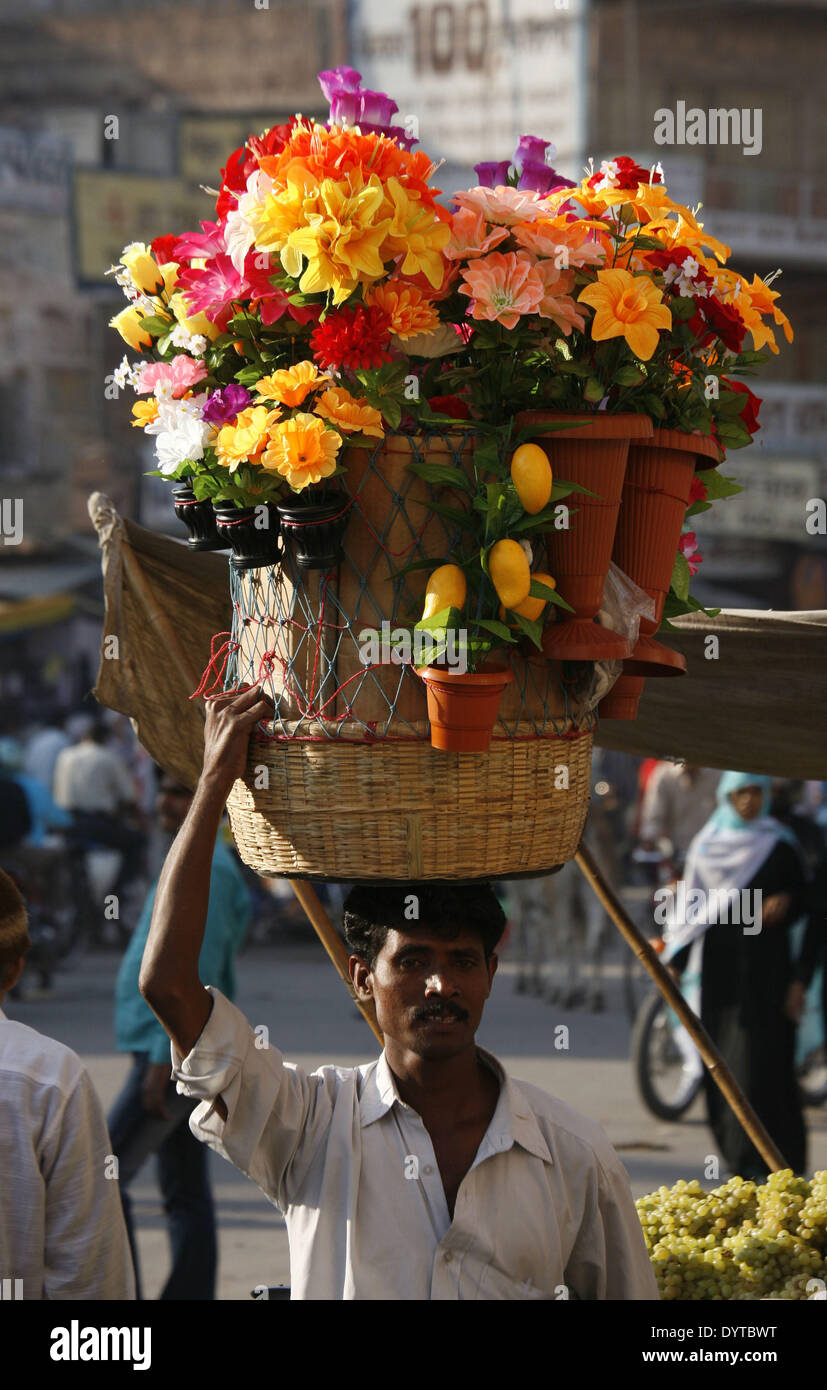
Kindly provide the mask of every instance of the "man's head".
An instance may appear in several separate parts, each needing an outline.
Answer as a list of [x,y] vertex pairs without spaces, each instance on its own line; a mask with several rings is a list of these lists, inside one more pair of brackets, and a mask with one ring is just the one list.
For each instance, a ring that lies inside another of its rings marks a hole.
[[0,869],[0,1005],[6,993],[16,984],[22,972],[25,956],[31,945],[28,930],[27,912],[24,901],[17,887],[8,874]]
[[176,834],[184,820],[192,802],[193,792],[168,773],[156,766],[156,774],[158,786],[155,804],[159,827],[166,833]]
[[505,927],[505,915],[490,885],[437,885],[411,883],[395,889],[384,886],[353,888],[344,904],[345,939],[351,952],[350,974],[359,999],[374,1001],[379,1025],[388,1041],[423,1057],[436,1060],[456,1055],[473,1043],[497,966],[495,948]]

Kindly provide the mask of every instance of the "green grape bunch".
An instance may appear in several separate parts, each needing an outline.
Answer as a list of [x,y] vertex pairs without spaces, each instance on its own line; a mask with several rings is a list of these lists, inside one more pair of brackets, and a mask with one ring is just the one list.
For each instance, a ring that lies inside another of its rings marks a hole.
[[662,1300],[694,1301],[751,1300],[802,1300],[812,1297],[813,1280],[827,1280],[827,1171],[817,1172],[811,1181],[784,1170],[771,1174],[763,1185],[735,1176],[712,1191],[705,1191],[697,1181],[678,1181],[671,1189],[664,1186],[635,1203]]

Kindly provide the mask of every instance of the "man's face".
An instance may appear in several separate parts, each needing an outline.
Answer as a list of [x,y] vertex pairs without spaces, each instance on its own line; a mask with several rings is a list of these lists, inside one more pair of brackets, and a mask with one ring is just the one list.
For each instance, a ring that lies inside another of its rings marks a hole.
[[192,792],[165,775],[161,780],[156,801],[156,811],[160,828],[165,832],[175,835],[183,822],[192,800]]
[[374,998],[379,1026],[385,1036],[399,1046],[422,1057],[434,1060],[454,1056],[473,1042],[498,964],[494,953],[486,964],[481,938],[474,931],[461,931],[453,940],[431,933],[425,925],[407,931],[390,930],[371,971],[359,960],[352,968],[352,978],[362,998]]

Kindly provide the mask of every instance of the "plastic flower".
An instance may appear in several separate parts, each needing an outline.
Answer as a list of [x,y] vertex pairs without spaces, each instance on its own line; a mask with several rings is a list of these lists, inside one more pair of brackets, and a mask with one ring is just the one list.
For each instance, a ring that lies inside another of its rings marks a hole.
[[398,179],[390,177],[387,182],[387,193],[392,204],[393,214],[383,252],[399,259],[399,269],[402,275],[424,274],[433,288],[440,288],[444,271],[443,250],[450,238],[450,228],[447,221],[442,221],[431,207],[425,206],[419,198],[408,191]]
[[509,160],[501,161],[483,161],[473,166],[478,178],[478,187],[489,188],[507,186],[511,164]]
[[214,425],[221,425],[233,422],[239,413],[251,404],[251,394],[243,385],[233,382],[211,394],[203,411],[203,418]]
[[162,395],[170,395],[174,398],[183,397],[188,390],[208,374],[204,361],[196,361],[184,354],[179,354],[169,363],[148,363],[143,366],[137,378],[136,391],[141,394],[153,391]]
[[135,351],[141,351],[152,346],[153,339],[149,333],[141,328],[141,321],[146,316],[132,305],[113,317],[109,322],[110,327],[115,328],[127,345]]
[[179,274],[177,285],[178,292],[183,294],[192,313],[206,312],[219,327],[224,327],[231,314],[233,303],[244,295],[246,286],[243,278],[236,269],[229,255],[223,253],[216,256],[202,268],[190,267]]
[[136,402],[132,409],[132,413],[135,418],[130,422],[133,427],[143,428],[157,419],[159,408],[159,402],[153,397],[149,397],[148,400]]
[[178,323],[191,335],[202,335],[212,342],[222,330],[203,313],[192,314],[182,294],[176,293],[169,298],[169,307]]
[[418,287],[391,280],[372,288],[365,296],[368,305],[377,307],[388,316],[391,332],[398,338],[404,340],[421,333],[430,333],[439,326],[439,317],[437,312]]
[[164,287],[164,280],[158,264],[152,255],[149,246],[136,242],[127,246],[121,253],[120,263],[127,269],[134,285],[140,291],[149,295],[158,294]]
[[595,311],[591,326],[591,336],[596,342],[623,335],[631,351],[642,361],[649,361],[658,345],[658,330],[671,328],[672,318],[670,310],[662,301],[662,293],[648,276],[634,276],[624,269],[614,268],[598,271],[598,283],[586,286],[579,295],[579,301],[590,305]]
[[559,270],[551,259],[537,263],[535,272],[543,287],[543,294],[537,306],[536,312],[541,317],[554,320],[565,336],[569,336],[573,327],[577,327],[581,332],[585,327],[585,317],[578,312],[576,303],[570,296],[570,290],[574,287],[575,269]]
[[221,222],[201,221],[200,225],[202,229],[201,233],[189,232],[174,240],[172,259],[179,263],[192,261],[200,258],[211,259],[225,252],[224,227]]
[[479,186],[455,194],[453,200],[460,208],[468,208],[483,215],[487,221],[506,226],[547,215],[547,210],[538,195],[529,191],[523,191],[507,186],[498,186],[491,189]]
[[779,351],[772,328],[762,321],[762,315],[771,315],[776,324],[782,327],[786,340],[792,342],[794,334],[788,317],[774,304],[780,293],[772,290],[769,285],[755,274],[751,285],[739,277],[741,292],[737,294],[736,301],[739,313],[748,330],[752,334],[754,350],[758,350],[766,344],[775,355]]
[[657,165],[650,178],[650,171],[637,164],[634,160],[626,156],[619,156],[611,160],[602,162],[599,171],[586,180],[586,186],[598,192],[608,189],[635,189],[641,183],[662,183],[662,172],[658,172]]
[[313,361],[305,360],[288,369],[279,370],[257,381],[254,388],[260,398],[276,401],[291,408],[301,405],[309,393],[322,383],[323,379]]
[[758,414],[763,400],[756,396],[744,382],[728,380],[724,383],[722,378],[722,384],[725,384],[727,389],[745,395],[746,399],[739,418],[751,435],[757,432],[761,427],[758,421]]
[[451,217],[451,234],[443,252],[444,256],[450,260],[471,259],[487,254],[509,236],[508,228],[503,226],[495,226],[488,232],[485,218],[481,212],[477,212],[470,208],[460,208]]
[[695,575],[702,560],[702,556],[698,550],[696,533],[688,532],[680,536],[679,543],[679,550],[687,561],[691,575]]
[[256,464],[262,461],[261,456],[268,442],[269,431],[278,419],[279,411],[266,408],[265,404],[247,407],[239,413],[234,423],[225,424],[219,431],[215,441],[216,450],[219,462],[233,472],[244,462]]
[[331,475],[335,471],[337,455],[342,443],[341,436],[315,415],[301,412],[277,424],[271,429],[269,441],[260,461],[264,468],[277,472],[286,479],[293,491],[298,491]]
[[378,367],[391,360],[391,354],[387,351],[390,335],[390,322],[387,315],[376,306],[357,305],[328,314],[312,333],[310,341],[315,359],[322,368],[339,370],[343,368],[350,370]]
[[173,473],[186,461],[197,461],[203,457],[205,447],[212,435],[212,426],[200,417],[201,402],[194,398],[190,401],[172,400],[159,402],[156,418],[145,426],[145,432],[156,436],[155,448],[159,471],[165,475]]
[[526,223],[519,223],[513,226],[512,234],[520,246],[538,255],[552,258],[561,267],[579,268],[586,265],[603,265],[607,249],[594,236],[593,231],[581,222],[570,223],[564,218],[553,218],[549,217]]
[[695,473],[692,478],[688,502],[690,506],[696,502],[707,500],[707,489],[699,474]]
[[494,252],[482,259],[473,262],[464,270],[459,293],[473,298],[472,318],[499,321],[506,328],[514,328],[522,315],[534,313],[544,294],[543,283],[537,274],[533,260],[524,252],[512,253]]
[[319,398],[314,408],[316,414],[329,421],[346,433],[357,431],[380,438],[384,438],[384,429],[381,413],[372,407],[362,398],[354,398],[345,388],[329,387]]

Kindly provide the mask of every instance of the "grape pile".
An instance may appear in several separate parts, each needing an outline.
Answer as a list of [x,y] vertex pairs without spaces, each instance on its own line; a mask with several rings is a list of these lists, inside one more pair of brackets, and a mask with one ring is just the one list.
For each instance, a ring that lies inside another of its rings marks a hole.
[[709,1193],[696,1182],[679,1181],[670,1189],[665,1186],[635,1202],[662,1300],[705,1300],[808,1299],[820,1289],[809,1280],[827,1280],[827,1170],[815,1174],[811,1182],[785,1170],[771,1174],[763,1186],[736,1176]]

